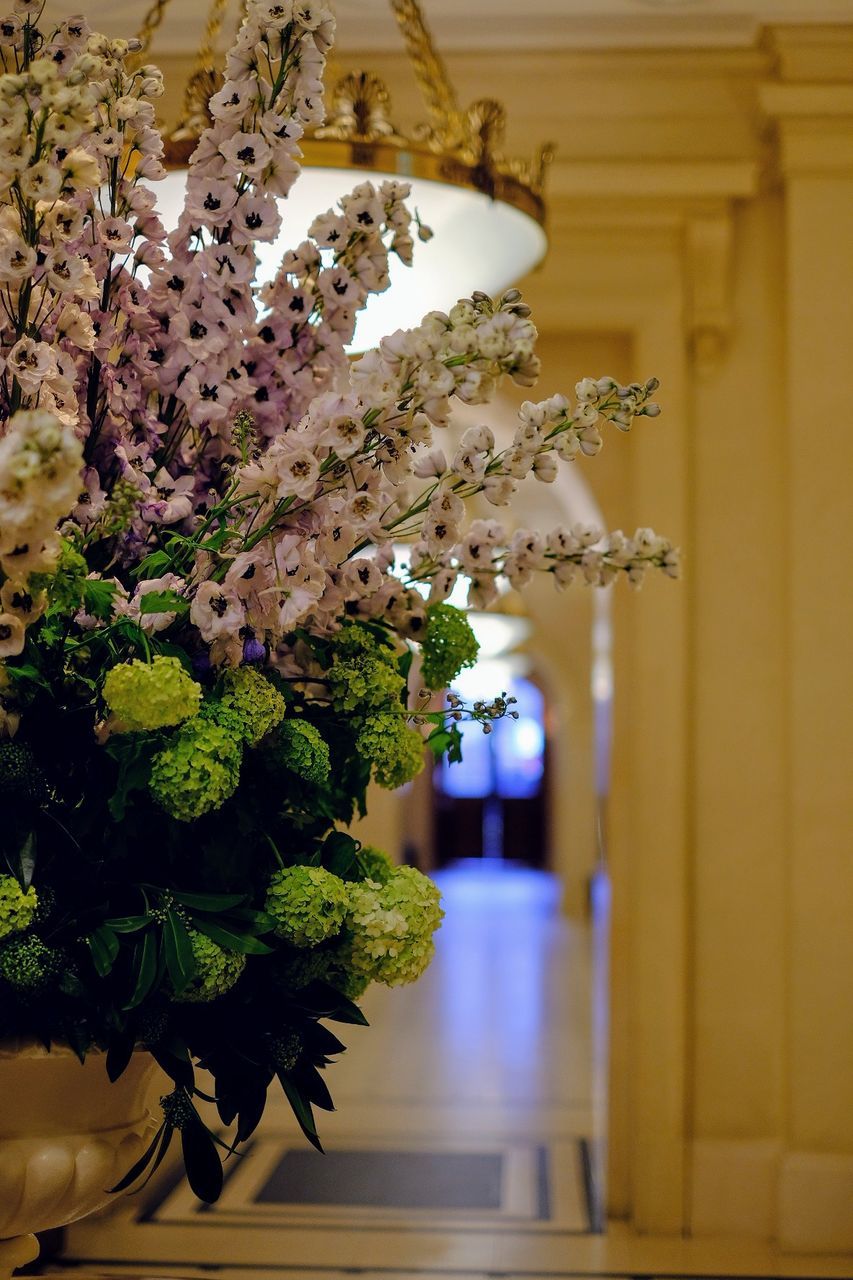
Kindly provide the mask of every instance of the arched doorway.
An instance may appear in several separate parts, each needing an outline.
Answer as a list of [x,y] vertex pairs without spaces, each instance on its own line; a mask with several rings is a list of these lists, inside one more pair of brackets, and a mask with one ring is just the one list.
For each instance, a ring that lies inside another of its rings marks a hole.
[[454,682],[462,695],[469,701],[494,696],[496,677],[501,681],[500,688],[516,700],[517,714],[495,722],[487,736],[477,724],[463,726],[463,760],[456,765],[441,763],[433,770],[434,814],[434,863],[438,868],[465,858],[481,858],[496,861],[508,860],[544,870],[551,865],[549,793],[550,789],[546,694],[536,677],[526,673],[524,660],[515,663],[497,660],[479,664]]

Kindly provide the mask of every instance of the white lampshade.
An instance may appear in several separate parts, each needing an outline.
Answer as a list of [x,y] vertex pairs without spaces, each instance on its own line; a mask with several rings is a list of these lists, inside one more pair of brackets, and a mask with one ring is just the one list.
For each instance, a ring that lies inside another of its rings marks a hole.
[[480,660],[490,660],[508,655],[527,640],[532,630],[531,624],[527,618],[498,611],[493,612],[473,611],[469,614],[469,620],[480,648]]
[[[447,310],[459,299],[478,289],[493,296],[519,280],[541,260],[546,248],[546,236],[536,218],[501,200],[495,200],[468,187],[402,174],[307,166],[288,197],[280,202],[283,223],[281,235],[275,243],[257,245],[259,263],[258,284],[274,278],[285,249],[299,245],[316,216],[335,206],[340,198],[363,180],[378,183],[393,177],[411,182],[410,204],[435,234],[427,243],[416,241],[413,267],[407,267],[392,256],[390,286],[384,293],[372,296],[360,317],[350,350],[357,353],[378,345],[379,339],[397,329],[415,327],[429,310]],[[187,170],[175,169],[155,185],[160,215],[168,231],[176,227],[183,205]]]

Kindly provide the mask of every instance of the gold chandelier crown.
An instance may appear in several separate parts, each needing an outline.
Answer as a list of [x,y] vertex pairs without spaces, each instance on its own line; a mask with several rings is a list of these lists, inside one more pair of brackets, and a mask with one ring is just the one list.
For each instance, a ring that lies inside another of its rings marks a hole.
[[[401,179],[422,178],[473,190],[518,209],[543,225],[545,220],[544,181],[554,150],[545,144],[530,161],[507,156],[503,150],[507,111],[496,99],[482,98],[461,109],[444,62],[437,51],[417,0],[389,0],[426,107],[427,118],[408,135],[393,123],[390,92],[384,82],[371,71],[352,71],[338,80],[328,94],[326,123],[307,134],[302,144],[306,165],[397,173]],[[211,0],[204,35],[185,92],[181,118],[166,142],[166,165],[184,166],[209,120],[207,103],[222,79],[215,62],[218,41],[231,0]],[[138,33],[145,53],[164,17],[170,0],[154,0]]]

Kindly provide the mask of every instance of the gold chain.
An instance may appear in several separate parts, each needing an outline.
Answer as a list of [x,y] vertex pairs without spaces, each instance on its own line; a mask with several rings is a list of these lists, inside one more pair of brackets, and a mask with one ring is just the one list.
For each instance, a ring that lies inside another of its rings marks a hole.
[[441,138],[455,143],[464,132],[463,120],[454,91],[445,66],[435,47],[417,0],[389,0],[402,35],[427,107],[434,133]]
[[169,0],[155,0],[146,14],[138,34],[142,47],[137,54],[141,59],[149,50],[154,33],[162,23]]
[[194,69],[187,83],[181,118],[176,133],[186,131],[201,133],[208,123],[207,104],[212,91],[215,72],[216,45],[223,26],[230,0],[212,0],[201,45],[197,55]]

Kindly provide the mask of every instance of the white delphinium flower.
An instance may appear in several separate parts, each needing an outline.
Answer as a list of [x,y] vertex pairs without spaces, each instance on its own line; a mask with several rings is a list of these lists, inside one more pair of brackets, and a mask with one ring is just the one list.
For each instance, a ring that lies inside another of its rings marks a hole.
[[478,519],[473,521],[459,547],[459,559],[465,572],[473,574],[485,567],[491,567],[492,549],[505,541],[505,532],[503,527],[498,521]]
[[12,613],[0,613],[0,659],[18,655],[22,652],[25,642],[25,626],[20,618]]
[[559,470],[558,462],[553,453],[548,452],[537,454],[533,461],[533,473],[536,479],[545,483],[551,483],[556,480]]
[[36,341],[29,337],[22,337],[9,351],[7,359],[7,370],[18,382],[25,396],[37,396],[43,382],[57,375],[56,355],[49,343]]
[[293,497],[308,499],[314,495],[320,473],[320,465],[314,453],[309,448],[289,447],[278,451],[275,460],[275,466],[279,481],[277,492],[279,498]]
[[418,456],[414,462],[412,468],[413,474],[420,479],[426,479],[439,478],[447,472],[447,460],[444,451],[439,448],[434,448]]
[[451,470],[460,479],[470,484],[479,484],[485,477],[488,460],[488,455],[471,450],[466,450],[460,447],[455,453],[451,463]]
[[495,506],[505,506],[509,505],[518,488],[518,483],[509,475],[487,475],[483,482],[482,492],[486,500]]
[[6,434],[0,441],[0,556],[8,555],[23,542],[44,542],[53,532],[59,519],[68,514],[75,504],[80,490],[83,459],[81,442],[51,414],[42,410],[25,410],[13,415]]

